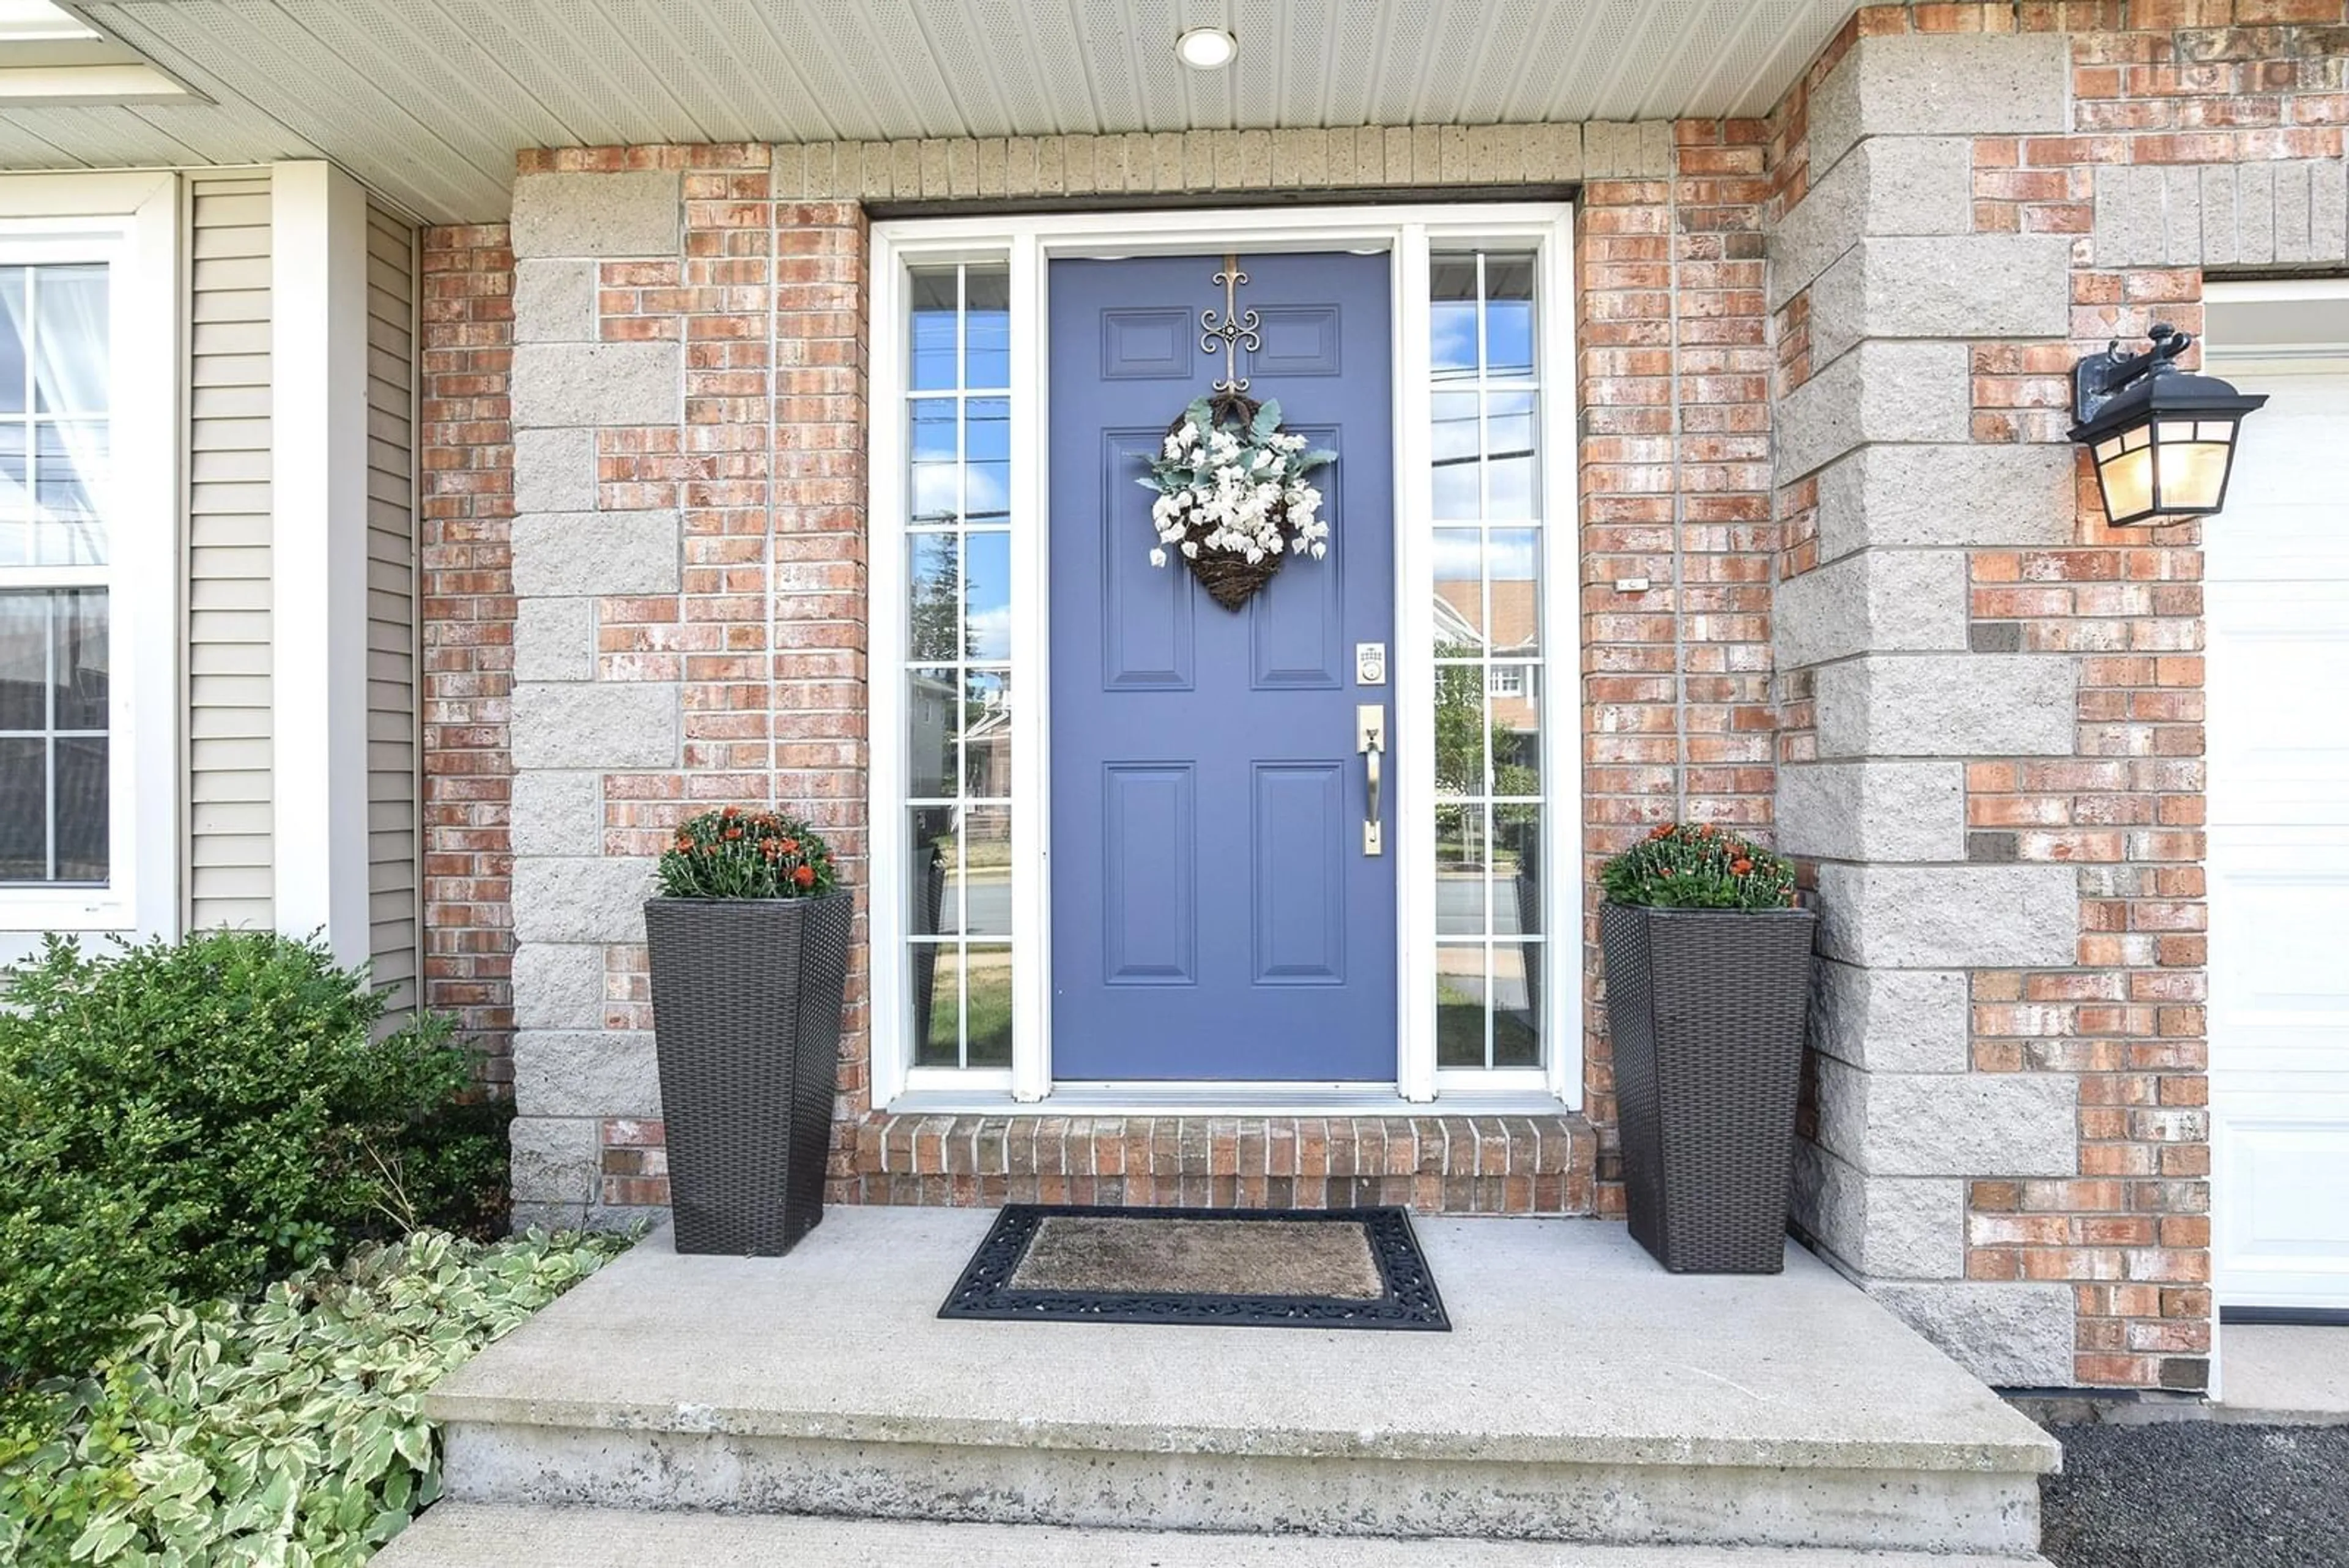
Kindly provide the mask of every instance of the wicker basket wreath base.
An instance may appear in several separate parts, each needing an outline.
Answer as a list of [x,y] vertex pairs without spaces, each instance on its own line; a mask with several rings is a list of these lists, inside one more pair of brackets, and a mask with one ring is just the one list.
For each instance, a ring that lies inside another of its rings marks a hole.
[[[1255,564],[1224,552],[1210,552],[1203,549],[1197,555],[1182,557],[1194,576],[1222,607],[1237,612],[1279,571],[1288,552],[1272,553]],[[1226,422],[1251,423],[1262,407],[1260,401],[1236,391],[1215,393],[1208,400],[1213,428],[1222,428]],[[1183,429],[1185,419],[1180,415],[1166,427],[1168,436]],[[1187,538],[1200,538],[1212,530],[1197,524]],[[1280,519],[1283,539],[1288,535],[1285,506]]]
[[1670,1272],[1775,1273],[1783,1268],[1816,918],[1804,909],[1744,911],[1624,907],[1609,902],[1600,909],[1607,1004],[1630,1233]]
[[1227,610],[1237,611],[1278,571],[1285,556],[1274,554],[1253,565],[1242,557],[1204,552],[1185,562],[1195,577],[1218,604]]

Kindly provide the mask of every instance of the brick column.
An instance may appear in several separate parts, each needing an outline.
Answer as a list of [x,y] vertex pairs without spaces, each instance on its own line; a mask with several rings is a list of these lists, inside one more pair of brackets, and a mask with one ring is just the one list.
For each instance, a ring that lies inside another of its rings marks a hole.
[[1968,1279],[1968,1183],[2077,1175],[2079,1083],[2066,1071],[1988,1071],[1974,1051],[1971,989],[1975,971],[2074,966],[2082,932],[2079,874],[2066,864],[2029,864],[1968,832],[1968,772],[1980,759],[2069,757],[2078,750],[2079,660],[1971,618],[1969,551],[2064,545],[2073,530],[2073,457],[2064,445],[1978,442],[1972,360],[1985,344],[2068,336],[2072,241],[2062,234],[1982,231],[1974,222],[1974,137],[2063,131],[2069,127],[2069,46],[2063,36],[1861,36],[1790,110],[1786,154],[1808,153],[1772,239],[1771,301],[1782,322],[1776,471],[1790,529],[1773,626],[1791,728],[1784,740],[1777,808],[1780,846],[1810,864],[1822,911],[1815,1047],[1816,1127],[1799,1161],[1798,1220],[1835,1261],[1984,1377],[2005,1386],[2074,1383],[2075,1301],[2061,1281]]
[[424,1007],[456,1018],[460,1029],[486,1052],[492,1082],[509,1079],[511,1031],[508,809],[511,773],[507,730],[513,607],[509,560],[512,451],[508,403],[512,262],[504,224],[428,229],[422,244],[420,574],[423,655]]

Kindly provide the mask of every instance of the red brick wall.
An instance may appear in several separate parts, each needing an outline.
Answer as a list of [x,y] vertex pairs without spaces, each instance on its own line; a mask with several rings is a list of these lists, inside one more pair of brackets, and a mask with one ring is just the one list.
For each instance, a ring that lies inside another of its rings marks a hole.
[[512,333],[512,259],[503,225],[428,228],[422,241],[420,573],[423,655],[424,1006],[456,1019],[463,1032],[491,1052],[490,1077],[504,1082],[512,1026],[508,810],[512,769],[507,740],[514,600],[510,571],[512,448],[507,384]]
[[[1681,819],[1733,824],[1767,837],[1775,797],[1770,612],[1775,539],[1770,463],[1771,351],[1763,279],[1767,128],[1762,122],[1707,120],[1676,124],[1671,179],[1589,181],[1577,208],[1576,329],[1583,441],[1577,455],[1582,516],[1586,1065],[1586,1112],[1599,1136],[1598,1204],[1604,1213],[1621,1210],[1612,1072],[1597,968],[1597,865],[1654,824]],[[1648,588],[1618,588],[1619,581],[1640,578]]]

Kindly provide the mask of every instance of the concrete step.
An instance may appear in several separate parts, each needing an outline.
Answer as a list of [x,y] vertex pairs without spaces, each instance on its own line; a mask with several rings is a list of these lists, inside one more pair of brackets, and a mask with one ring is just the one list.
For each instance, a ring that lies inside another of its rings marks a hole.
[[1607,1221],[1420,1218],[1415,1223],[1454,1325],[1451,1334],[943,1321],[934,1315],[990,1220],[988,1213],[930,1209],[835,1209],[799,1251],[781,1261],[681,1257],[654,1236],[442,1383],[427,1407],[444,1425],[449,1495],[460,1501],[1179,1532],[1795,1546],[2026,1555],[2038,1547],[2038,1476],[2060,1461],[2054,1442],[1869,1299],[1798,1248],[1778,1277],[1670,1276]]
[[1631,1547],[1448,1539],[1414,1540],[1214,1534],[698,1513],[634,1513],[605,1510],[442,1504],[434,1508],[374,1560],[375,1568],[845,1568],[864,1564],[934,1568],[2030,1568],[2045,1559],[1832,1550],[1673,1545]]

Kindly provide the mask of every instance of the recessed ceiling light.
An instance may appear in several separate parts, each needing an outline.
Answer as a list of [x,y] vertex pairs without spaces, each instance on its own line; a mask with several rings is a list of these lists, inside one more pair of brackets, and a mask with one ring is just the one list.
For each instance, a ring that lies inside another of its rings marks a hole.
[[1209,27],[1193,27],[1179,34],[1174,46],[1178,58],[1187,67],[1200,70],[1218,69],[1230,64],[1237,53],[1237,44],[1235,36],[1226,29]]

